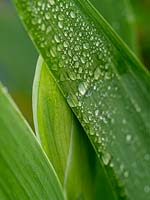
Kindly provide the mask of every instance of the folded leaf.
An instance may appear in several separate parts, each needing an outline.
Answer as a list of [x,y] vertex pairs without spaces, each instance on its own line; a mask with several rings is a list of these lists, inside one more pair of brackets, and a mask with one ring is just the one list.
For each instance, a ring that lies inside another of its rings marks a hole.
[[0,88],[0,200],[30,200],[28,199],[36,200],[63,200],[64,198],[62,188],[54,171],[52,167],[40,146],[36,140],[34,135],[22,116],[5,90],[1,85]]
[[[69,199],[74,199],[81,196],[87,199],[99,199],[103,198],[108,199],[114,199],[110,186],[104,171],[98,162],[88,143],[87,139],[83,135],[83,131],[79,124],[76,120],[61,94],[56,84],[47,68],[46,63],[45,65],[40,57],[37,66],[33,88],[33,113],[37,136],[54,167],[61,181],[67,195]],[[119,1],[115,8],[113,5],[115,2],[111,0],[104,1],[90,0],[98,10],[102,11],[103,15],[126,42],[136,51],[136,39],[133,16],[130,9],[127,0]],[[82,159],[82,168],[79,166]],[[125,12],[121,12],[123,7]]]
[[150,118],[150,96],[148,95],[150,91],[150,75],[124,43],[120,39],[99,13],[97,12],[87,0],[56,0],[44,1],[15,0],[18,11],[40,53],[44,59],[56,80],[63,94],[84,128],[94,147],[97,154],[106,166],[108,175],[110,175],[108,169],[112,169],[116,175],[116,179],[111,181],[119,180],[119,186],[125,188],[125,195],[130,199],[145,200],[149,200],[150,184],[149,168],[150,164],[150,124],[148,119]]
[[95,199],[93,200],[106,198],[108,200],[116,199],[115,195],[110,186],[109,180],[104,171],[98,160],[94,151],[87,137],[79,123],[72,112],[58,88],[58,87],[42,58],[39,58],[35,75],[34,83],[33,88],[33,108],[34,120],[37,134],[39,139],[57,174],[68,198],[74,200],[82,198],[88,200]]

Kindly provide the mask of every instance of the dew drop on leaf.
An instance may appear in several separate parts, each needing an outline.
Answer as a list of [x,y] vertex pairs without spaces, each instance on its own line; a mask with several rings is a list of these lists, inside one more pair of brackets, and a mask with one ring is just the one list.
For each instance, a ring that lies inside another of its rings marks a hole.
[[129,172],[127,171],[124,172],[124,177],[127,178],[128,178],[129,174]]
[[99,68],[96,68],[95,72],[94,70],[94,79],[97,80],[99,79],[100,75],[101,72]]
[[49,2],[52,6],[53,5],[55,4],[54,0],[49,0]]
[[150,191],[150,186],[146,185],[144,188],[144,192],[147,193],[149,193]]
[[89,49],[89,44],[88,43],[84,43],[83,46],[84,49]]
[[45,13],[45,19],[48,20],[50,19],[50,14],[49,13]]
[[41,26],[41,30],[44,31],[45,31],[46,27],[45,24],[42,24]]
[[71,18],[75,18],[76,16],[74,12],[72,10],[70,13]]
[[58,22],[58,26],[61,30],[63,27],[63,22],[61,21]]
[[103,160],[104,165],[108,165],[111,159],[111,155],[107,152],[103,153],[102,158],[102,162]]
[[54,38],[56,42],[57,43],[61,42],[60,41],[59,37],[57,36],[59,35],[54,35]]
[[72,107],[77,107],[78,105],[78,100],[76,96],[74,95],[68,95],[67,97],[67,101],[71,108]]
[[81,82],[83,83],[80,83],[78,88],[81,95],[85,95],[85,94],[87,90],[87,84],[85,82]]
[[126,140],[128,143],[131,142],[132,138],[132,135],[128,134],[126,136]]

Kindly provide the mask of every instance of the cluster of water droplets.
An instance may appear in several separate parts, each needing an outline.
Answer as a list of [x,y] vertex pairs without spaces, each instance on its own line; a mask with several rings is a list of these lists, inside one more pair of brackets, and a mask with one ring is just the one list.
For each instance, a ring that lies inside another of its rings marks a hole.
[[[26,20],[27,24],[31,25],[31,34],[33,28],[33,33],[43,54],[46,54],[47,58],[47,62],[49,62],[54,75],[55,75],[64,89],[66,89],[65,94],[70,105],[78,110],[82,113],[81,119],[82,118],[84,126],[88,126],[86,125],[92,122],[93,130],[89,130],[89,134],[92,138],[99,153],[106,151],[106,143],[108,142],[108,138],[106,138],[106,132],[104,127],[107,125],[115,111],[109,108],[106,109],[105,102],[108,98],[115,98],[115,93],[117,90],[117,85],[114,91],[112,91],[112,80],[114,79],[115,75],[112,68],[113,65],[111,55],[112,47],[102,32],[96,28],[94,24],[89,17],[85,17],[73,1],[61,0],[48,0],[43,2],[39,0],[39,1],[26,2],[28,8],[28,13],[32,16],[31,20]],[[104,160],[107,160],[108,154],[103,154]],[[67,88],[65,84],[66,81],[71,84]],[[68,92],[73,84],[74,93],[73,91]],[[91,100],[94,96],[96,100],[93,104]],[[85,102],[91,103],[86,108]]]
[[[47,62],[50,62],[51,70],[53,70],[53,74],[57,77],[65,91],[68,102],[71,107],[75,108],[77,112],[81,113],[80,119],[81,118],[85,127],[91,124],[92,129],[89,130],[89,134],[97,149],[97,151],[102,158],[105,164],[108,164],[111,159],[110,155],[106,150],[107,145],[109,138],[106,133],[110,123],[113,122],[113,116],[116,112],[116,110],[107,104],[108,99],[115,99],[118,91],[118,85],[113,81],[117,78],[113,70],[113,60],[111,52],[113,48],[108,41],[101,30],[97,30],[94,23],[87,17],[83,16],[79,9],[77,9],[75,3],[70,1],[52,0],[43,2],[39,1],[28,2],[30,4],[34,4],[36,9],[31,11],[29,8],[28,12],[33,16],[31,22],[33,26],[35,36],[41,49],[47,56]],[[110,139],[114,141],[114,136],[110,134]],[[71,84],[66,87],[66,81]],[[74,90],[72,93],[71,89],[71,85]],[[126,140],[130,140],[129,135]],[[35,28],[38,30],[36,35]]]

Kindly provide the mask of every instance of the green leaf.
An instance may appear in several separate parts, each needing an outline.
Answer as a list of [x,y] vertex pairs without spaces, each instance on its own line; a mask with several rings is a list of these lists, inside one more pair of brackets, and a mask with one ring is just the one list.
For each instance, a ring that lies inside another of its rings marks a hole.
[[28,200],[30,199],[35,200],[39,200],[43,199],[48,200],[64,200],[62,189],[57,177],[52,167],[40,146],[36,140],[34,135],[32,131],[14,104],[12,100],[8,95],[5,89],[0,85],[0,147],[0,199],[5,200]]
[[60,92],[57,85],[47,67],[43,62],[43,58],[39,58],[36,71],[35,76],[33,87],[33,110],[36,132],[41,143],[49,159],[54,167],[64,189],[68,199],[78,199],[82,198],[88,200],[95,199],[93,200],[106,198],[107,200],[112,199],[118,198],[114,196],[112,189],[110,186],[109,180],[104,171],[98,160],[94,151],[87,137],[79,123],[68,106],[64,98]]
[[135,21],[131,6],[129,1],[127,0],[121,0],[116,2],[116,0],[90,0],[90,1],[93,5],[103,16],[110,24],[119,35],[130,47],[134,52],[138,53],[137,37],[135,27]]
[[[56,80],[63,94],[84,128],[98,155],[107,168],[107,172],[110,177],[109,169],[113,170],[116,175],[116,179],[120,181],[119,186],[124,188],[127,199],[149,200],[150,184],[149,168],[150,164],[150,124],[148,119],[150,118],[150,98],[149,94],[150,90],[150,75],[124,43],[120,39],[99,13],[93,7],[87,0],[62,0],[56,1],[52,0],[43,2],[44,1],[15,0],[18,11],[29,33]],[[111,178],[112,184],[115,179]]]
[[[94,153],[88,143],[89,143],[85,137],[82,129],[76,120],[61,94],[47,67],[42,58],[39,58],[37,66],[33,88],[33,113],[37,136],[44,149],[53,165],[69,199],[75,199],[79,197],[83,197],[86,199],[99,199],[103,198],[108,199],[114,199],[112,192],[110,186],[104,171],[95,157]],[[98,2],[97,0],[91,0],[96,8],[101,11],[106,18],[123,39],[124,38],[129,45],[135,50],[136,44],[135,46],[136,37],[133,24],[134,22],[132,14],[130,11],[127,1],[118,1],[117,7],[111,6],[115,3],[111,0]],[[119,11],[124,7],[124,13]],[[82,159],[82,169],[79,164]]]

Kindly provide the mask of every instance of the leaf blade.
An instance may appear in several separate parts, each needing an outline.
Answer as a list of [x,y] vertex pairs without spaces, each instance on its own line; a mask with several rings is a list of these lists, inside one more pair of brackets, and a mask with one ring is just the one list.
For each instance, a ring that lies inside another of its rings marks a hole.
[[0,127],[1,131],[0,136],[0,184],[0,197],[7,200],[16,199],[23,199],[23,200],[32,198],[33,199],[43,199],[41,198],[50,199],[54,199],[58,200],[64,199],[61,186],[55,173],[53,169],[41,148],[37,142],[31,130],[27,124],[14,104],[12,100],[8,95],[4,88],[1,85],[0,90],[0,107],[1,111],[0,116]]
[[[66,194],[68,199],[74,199],[83,198],[88,200],[95,199],[105,198],[110,199],[119,199],[113,192],[108,179],[105,173],[103,168],[99,162],[92,147],[77,120],[74,116],[72,112],[69,108],[64,98],[60,92],[57,85],[47,67],[42,58],[39,58],[36,71],[35,76],[33,87],[33,105],[34,121],[36,125],[36,133],[38,133],[38,138],[42,145],[57,173]],[[80,164],[82,160],[82,168]]]

